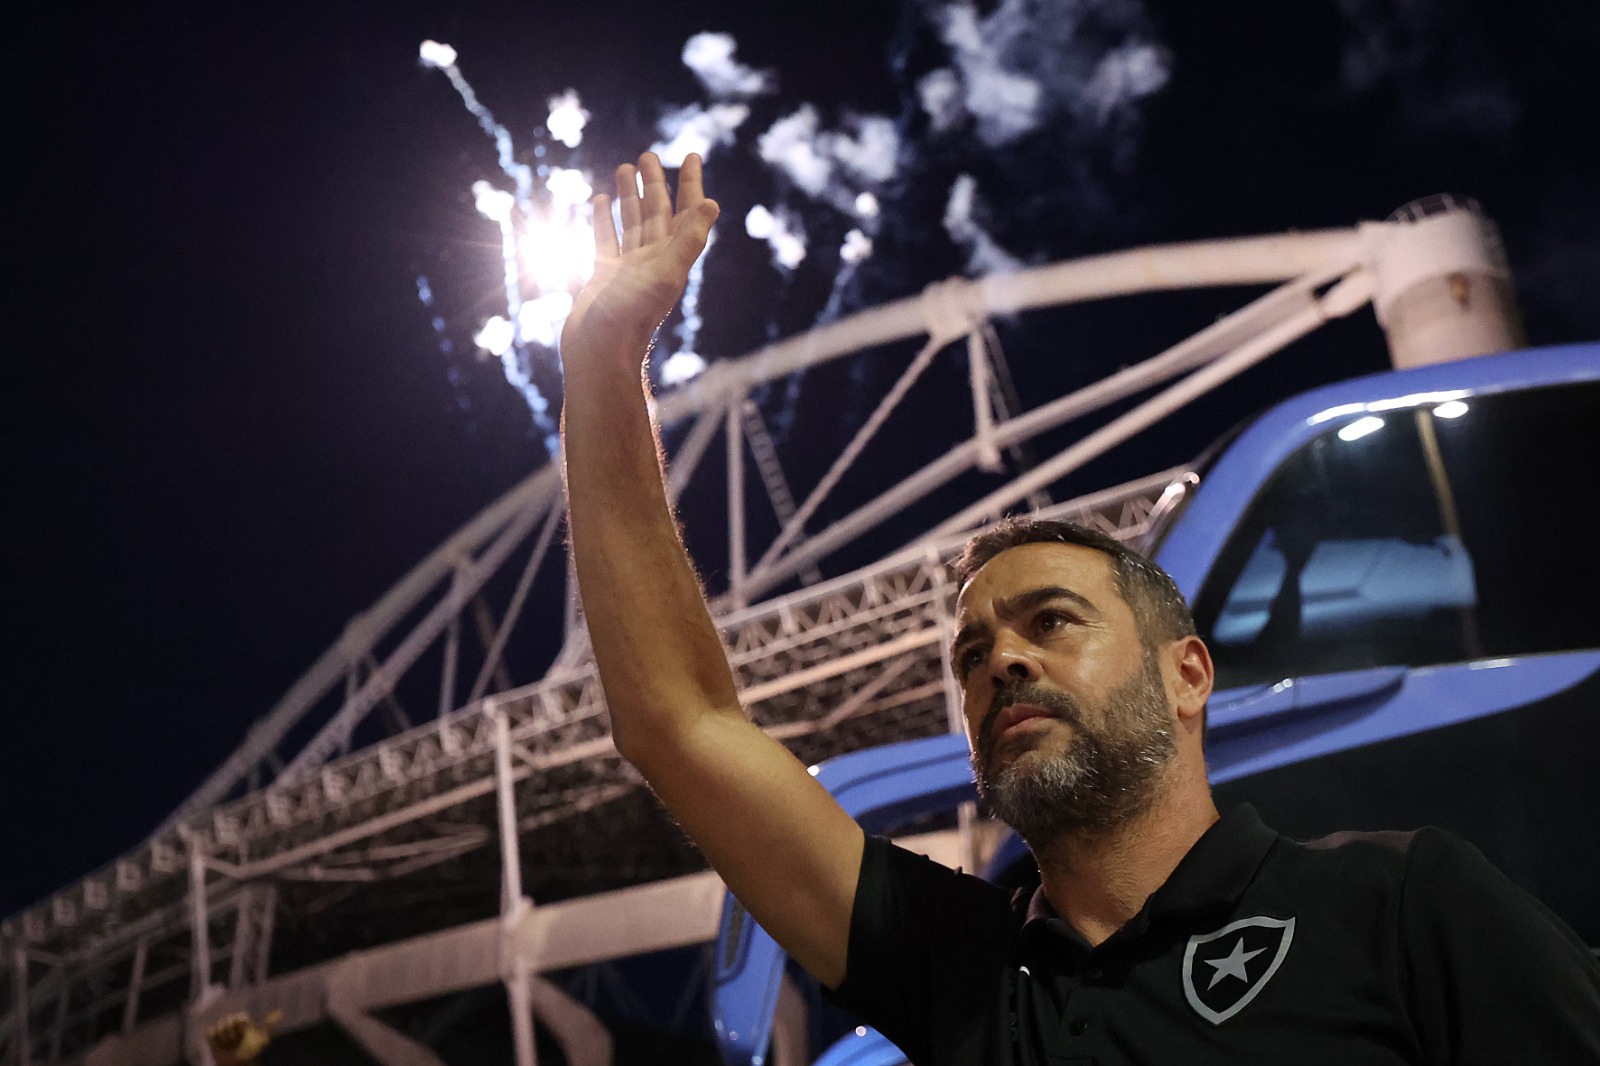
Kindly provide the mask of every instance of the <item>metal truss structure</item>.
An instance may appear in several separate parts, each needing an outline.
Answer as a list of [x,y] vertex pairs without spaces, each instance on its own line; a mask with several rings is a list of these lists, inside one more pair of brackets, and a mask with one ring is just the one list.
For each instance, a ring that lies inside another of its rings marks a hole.
[[[561,1038],[569,1062],[610,1062],[610,1039],[585,1006],[544,974],[711,938],[721,887],[615,751],[574,600],[568,595],[564,645],[539,683],[510,687],[503,653],[526,628],[525,607],[540,572],[562,573],[560,472],[549,464],[474,518],[362,615],[247,734],[237,751],[140,847],[0,924],[0,1062],[146,1064],[204,1060],[195,1035],[222,1010],[283,1008],[288,1029],[332,1020],[380,1062],[438,1062],[426,1048],[375,1019],[372,1009],[501,981],[510,995],[519,1064],[531,1063],[534,1016]],[[959,721],[943,656],[954,598],[944,566],[972,529],[1022,503],[1140,542],[1194,483],[1185,469],[1169,470],[1112,490],[1053,506],[1043,494],[1070,472],[1155,420],[1371,296],[1374,260],[1397,222],[1352,229],[1139,249],[974,281],[955,280],[714,367],[657,402],[660,423],[688,425],[669,467],[672,492],[680,494],[720,434],[727,480],[728,583],[713,603],[747,707],[755,720],[810,764],[869,745],[946,731]],[[1078,391],[1022,411],[1008,387],[989,319],[1040,307],[1148,290],[1277,283],[1278,287],[1163,353]],[[819,482],[797,504],[752,395],[765,384],[847,354],[922,335],[927,341]],[[875,435],[940,350],[964,340],[970,370],[972,431],[914,473],[813,533],[807,528],[844,474],[861,464]],[[863,569],[821,580],[832,553],[974,468],[999,474],[1002,484],[932,523],[928,535]],[[1083,413],[1163,387],[1134,407],[1038,465],[1007,468],[1006,455]],[[757,555],[747,541],[747,481],[763,486],[780,532]],[[438,693],[437,716],[413,726],[393,699],[400,684],[417,685]],[[484,600],[495,576],[509,593],[497,620]],[[360,741],[385,714],[393,729],[374,744]]]

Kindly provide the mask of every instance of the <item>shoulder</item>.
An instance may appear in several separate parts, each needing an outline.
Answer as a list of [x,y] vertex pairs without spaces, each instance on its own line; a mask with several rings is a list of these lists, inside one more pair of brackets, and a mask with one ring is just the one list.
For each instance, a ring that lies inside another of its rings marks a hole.
[[948,867],[880,837],[867,835],[852,920],[845,980],[828,998],[872,1024],[909,1053],[915,1062],[934,1059],[935,1035],[964,1020],[987,1025],[989,1003],[994,997],[1008,958],[1014,923],[1008,894],[998,886]]
[[1421,836],[1429,831],[1344,831],[1305,841],[1281,836],[1271,855],[1271,864],[1287,874],[1336,891],[1347,891],[1355,884],[1383,887],[1397,893],[1401,890]]
[[924,966],[943,959],[945,967],[962,962],[975,965],[994,956],[1003,960],[1018,923],[1005,890],[979,878],[949,868],[925,856],[881,838],[867,836],[852,921],[850,945],[850,970],[855,971],[858,960],[876,957],[905,959],[908,954],[921,957]]
[[868,891],[914,896],[924,906],[960,908],[964,914],[1002,918],[1010,913],[1010,896],[1004,889],[980,878],[946,866],[926,856],[881,837],[867,835],[864,849],[858,893]]
[[1353,883],[1381,884],[1412,898],[1443,889],[1453,896],[1476,892],[1494,895],[1513,894],[1521,898],[1524,894],[1472,844],[1452,831],[1429,826],[1409,831],[1345,831],[1302,842],[1282,836],[1276,855],[1279,861],[1299,869],[1307,876],[1329,879],[1328,886],[1347,888]]

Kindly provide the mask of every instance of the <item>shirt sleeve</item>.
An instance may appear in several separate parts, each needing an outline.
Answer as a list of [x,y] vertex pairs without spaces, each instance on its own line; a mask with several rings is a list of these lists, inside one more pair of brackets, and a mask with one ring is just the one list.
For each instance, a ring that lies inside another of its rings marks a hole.
[[1431,829],[1418,832],[1409,855],[1401,904],[1402,978],[1418,1038],[1430,1063],[1472,1066],[1518,1062],[1559,1064],[1600,1063],[1600,967],[1588,947],[1555,915],[1503,875],[1472,845],[1451,833]]
[[934,1048],[950,1043],[940,1026],[957,1025],[967,1012],[981,1013],[999,986],[1011,942],[1010,909],[1004,891],[981,879],[956,872],[881,838],[867,836],[852,914],[845,979],[829,998],[894,1041],[914,1064],[935,1062]]

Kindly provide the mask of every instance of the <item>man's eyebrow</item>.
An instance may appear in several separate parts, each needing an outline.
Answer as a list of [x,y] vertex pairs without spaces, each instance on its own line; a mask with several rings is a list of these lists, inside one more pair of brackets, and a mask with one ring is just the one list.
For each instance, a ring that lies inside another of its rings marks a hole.
[[955,650],[979,638],[988,632],[989,627],[981,622],[970,622],[960,628],[950,643],[949,650],[953,655]]
[[997,613],[1004,617],[1010,617],[1024,613],[1045,603],[1056,600],[1068,600],[1085,611],[1099,613],[1094,604],[1078,592],[1062,586],[1042,586],[1019,594],[996,605]]
[[[997,604],[997,613],[1003,617],[1014,617],[1050,601],[1062,599],[1069,601],[1087,612],[1099,613],[1093,603],[1076,591],[1062,586],[1042,586],[1023,593]],[[961,627],[949,645],[949,651],[953,654],[957,649],[988,634],[990,629],[985,623],[974,621]]]

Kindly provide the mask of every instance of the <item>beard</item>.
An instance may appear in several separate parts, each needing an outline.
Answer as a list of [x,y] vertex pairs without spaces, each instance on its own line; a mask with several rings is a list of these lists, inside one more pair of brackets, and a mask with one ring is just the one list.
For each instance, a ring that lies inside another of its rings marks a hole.
[[[1155,798],[1162,772],[1177,752],[1164,684],[1155,655],[1147,650],[1139,674],[1106,696],[1090,729],[1079,703],[1064,693],[1023,680],[999,689],[980,728],[972,761],[978,792],[991,811],[1035,847],[1077,831],[1103,832],[1147,810]],[[1052,753],[1023,749],[1003,768],[998,766],[999,743],[994,732],[998,712],[1018,702],[1042,707],[1071,726],[1073,734],[1065,750]]]

